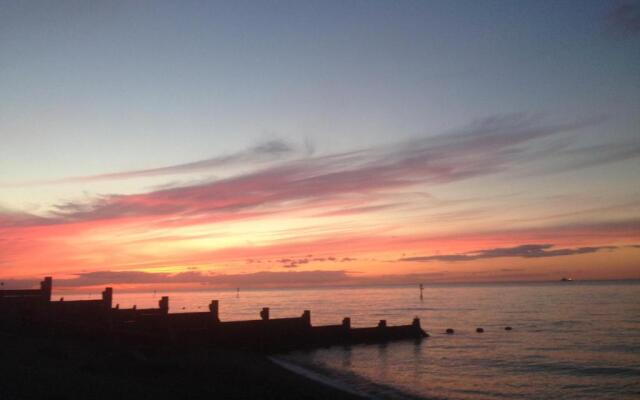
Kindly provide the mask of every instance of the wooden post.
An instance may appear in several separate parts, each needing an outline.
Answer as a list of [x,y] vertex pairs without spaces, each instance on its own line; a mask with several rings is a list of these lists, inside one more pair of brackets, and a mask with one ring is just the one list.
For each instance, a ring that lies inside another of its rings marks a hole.
[[268,307],[264,307],[260,313],[260,316],[263,321],[269,320],[269,309]]
[[220,322],[219,315],[219,301],[217,300],[212,300],[209,306],[209,308],[213,321],[218,322]]
[[102,298],[104,306],[107,310],[111,310],[112,306],[113,294],[113,288],[109,287],[107,287],[102,293]]
[[349,329],[351,328],[351,319],[349,317],[345,317],[342,322],[342,327],[348,330]]
[[52,286],[52,277],[45,277],[43,281],[41,283],[41,288],[43,299],[44,301],[48,302],[51,300]]
[[160,299],[159,304],[160,312],[163,314],[168,314],[169,306],[169,298],[168,296],[164,296]]
[[311,325],[310,314],[310,310],[304,310],[302,317],[303,323],[304,321],[305,325],[309,326]]

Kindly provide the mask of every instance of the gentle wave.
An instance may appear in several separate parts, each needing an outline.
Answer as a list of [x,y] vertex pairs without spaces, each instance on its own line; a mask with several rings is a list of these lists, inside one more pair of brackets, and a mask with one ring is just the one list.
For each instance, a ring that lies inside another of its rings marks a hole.
[[[400,400],[416,400],[425,398],[410,394],[389,386],[375,383],[357,375],[344,373],[314,365],[309,365],[303,366],[286,358],[286,356],[272,356],[268,358],[278,365],[290,371],[323,384],[345,392],[367,398],[373,400],[380,400],[390,398]],[[429,397],[429,400],[448,400],[448,399],[440,397]]]
[[280,357],[272,356],[268,358],[276,364],[294,373],[305,377],[344,392],[365,397],[373,400],[377,399],[363,393],[359,393],[350,386],[339,381],[313,371],[311,369],[302,367],[289,361],[287,361]]

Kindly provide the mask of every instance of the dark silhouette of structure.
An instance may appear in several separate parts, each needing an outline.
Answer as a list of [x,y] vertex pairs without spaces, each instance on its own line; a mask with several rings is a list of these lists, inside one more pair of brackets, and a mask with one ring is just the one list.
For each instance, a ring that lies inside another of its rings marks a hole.
[[177,345],[217,346],[228,348],[246,348],[264,351],[273,351],[294,348],[360,343],[373,343],[404,339],[421,339],[428,336],[422,329],[418,317],[410,325],[388,326],[384,319],[376,327],[364,328],[352,328],[350,318],[344,318],[340,325],[312,326],[310,310],[305,310],[300,317],[271,319],[267,306],[261,310],[259,320],[221,322],[219,315],[219,302],[213,299],[207,312],[169,313],[169,297],[165,296],[160,299],[157,308],[146,309],[113,307],[113,289],[108,287],[102,293],[101,300],[51,301],[52,277],[47,277],[41,283],[40,289],[30,290],[0,290],[0,328],[46,332],[47,334],[80,335],[114,340],[122,344],[143,344],[148,345],[166,343]]

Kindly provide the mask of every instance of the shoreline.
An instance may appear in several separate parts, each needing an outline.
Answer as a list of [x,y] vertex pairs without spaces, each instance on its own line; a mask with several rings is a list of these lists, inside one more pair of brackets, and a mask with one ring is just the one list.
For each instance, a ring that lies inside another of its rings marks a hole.
[[356,397],[362,399],[375,400],[375,397],[358,393],[346,385],[340,382],[318,373],[285,360],[280,359],[276,356],[269,356],[268,359],[275,364],[297,375],[315,382],[324,386],[330,387],[337,390]]
[[422,396],[408,392],[403,389],[372,381],[362,376],[356,375],[347,378],[337,371],[328,370],[320,366],[303,365],[295,361],[291,361],[287,358],[287,354],[269,356],[269,359],[276,364],[294,373],[318,383],[335,389],[361,399],[375,400],[382,399],[423,400],[428,400],[432,398]]

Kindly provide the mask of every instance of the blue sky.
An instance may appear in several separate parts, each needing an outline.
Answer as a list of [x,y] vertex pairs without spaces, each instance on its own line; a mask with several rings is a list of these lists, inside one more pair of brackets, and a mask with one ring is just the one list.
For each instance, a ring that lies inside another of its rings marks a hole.
[[[245,2],[114,2],[6,3],[2,15],[1,61],[3,164],[12,172],[2,180],[18,177],[36,178],[44,174],[38,163],[48,161],[47,176],[73,175],[80,162],[88,172],[176,163],[232,151],[271,137],[313,141],[319,149],[334,150],[442,132],[486,115],[524,112],[583,117],[601,113],[615,117],[610,135],[632,136],[640,121],[634,112],[640,107],[638,36],[621,38],[609,34],[606,17],[616,2],[455,2]],[[117,160],[92,156],[94,148],[120,154]],[[138,149],[152,142],[155,151],[142,153]]]

